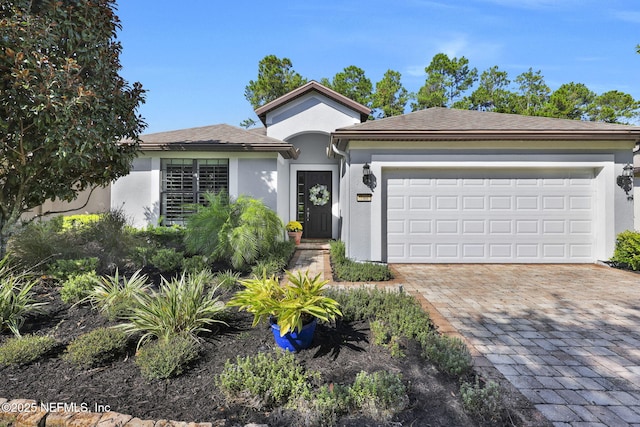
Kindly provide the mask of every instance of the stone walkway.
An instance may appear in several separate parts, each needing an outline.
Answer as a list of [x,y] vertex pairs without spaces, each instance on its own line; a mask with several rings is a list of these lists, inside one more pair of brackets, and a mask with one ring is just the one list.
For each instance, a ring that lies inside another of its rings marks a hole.
[[[495,368],[545,415],[556,427],[605,426],[640,426],[640,275],[595,265],[392,265],[396,276],[395,283],[424,297],[434,320],[441,331],[461,335],[470,346],[477,366]],[[291,267],[324,273],[329,280],[328,252],[311,247],[299,252]]]

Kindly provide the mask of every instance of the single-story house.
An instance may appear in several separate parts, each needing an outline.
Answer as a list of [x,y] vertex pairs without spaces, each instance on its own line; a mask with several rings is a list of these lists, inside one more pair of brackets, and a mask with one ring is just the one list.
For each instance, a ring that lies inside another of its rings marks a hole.
[[640,127],[440,108],[432,108],[395,117],[366,121],[371,110],[313,81],[255,110],[265,127],[248,131],[225,124],[142,135],[141,153],[130,174],[112,183],[110,207],[124,210],[136,225],[184,222],[184,204],[200,200],[203,192],[224,190],[235,196],[246,194],[263,199],[284,221],[297,220],[304,224],[304,238],[340,239],[345,242],[349,258],[398,263],[591,263],[611,257],[617,233],[634,228],[634,202],[619,184],[619,176],[627,175],[640,134]]

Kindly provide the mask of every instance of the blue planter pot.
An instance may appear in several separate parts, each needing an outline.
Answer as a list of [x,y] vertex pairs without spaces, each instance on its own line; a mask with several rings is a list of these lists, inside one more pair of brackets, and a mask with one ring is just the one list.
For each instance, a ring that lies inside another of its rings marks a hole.
[[272,331],[277,345],[286,350],[292,352],[296,352],[310,347],[312,342],[318,319],[314,318],[313,321],[303,326],[301,331],[290,332],[280,337],[280,328],[272,317],[270,321]]

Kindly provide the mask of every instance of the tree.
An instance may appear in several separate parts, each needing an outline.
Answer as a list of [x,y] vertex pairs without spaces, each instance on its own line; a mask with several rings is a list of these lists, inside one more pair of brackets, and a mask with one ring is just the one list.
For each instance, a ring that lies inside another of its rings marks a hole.
[[412,104],[413,111],[433,107],[453,107],[457,101],[461,101],[461,97],[464,92],[470,88],[477,79],[477,68],[470,69],[468,59],[464,57],[450,59],[445,53],[438,53],[433,58],[431,62],[425,69],[427,76],[425,83],[418,91],[416,102]]
[[333,78],[331,82],[325,78],[321,79],[321,83],[330,88],[352,100],[368,107],[371,107],[373,86],[371,81],[366,76],[364,70],[356,66],[352,65],[344,68],[343,72],[338,72]]
[[590,120],[611,123],[617,123],[628,124],[630,119],[638,117],[638,111],[640,107],[640,103],[629,94],[615,90],[604,93],[596,97],[592,104]]
[[469,99],[470,104],[470,108],[483,111],[506,112],[510,112],[509,101],[511,92],[508,90],[510,82],[507,71],[500,71],[498,66],[493,66],[481,74],[478,87],[471,95]]
[[382,79],[376,83],[376,88],[373,96],[372,107],[379,110],[378,118],[384,118],[403,114],[410,95],[408,91],[403,86],[401,82],[401,73],[393,70],[387,70]]
[[257,80],[250,80],[248,85],[245,88],[245,97],[250,103],[254,109],[256,109],[301,86],[307,83],[307,79],[303,78],[300,74],[294,71],[291,60],[287,58],[280,59],[274,55],[266,55],[259,63]]
[[0,88],[0,254],[5,252],[7,239],[22,214],[50,199],[73,200],[81,190],[94,186],[105,186],[117,178],[128,173],[138,150],[138,136],[146,124],[135,112],[144,100],[144,91],[138,82],[130,86],[118,73],[121,67],[119,57],[122,47],[116,39],[116,31],[121,27],[114,11],[114,0],[68,0],[63,2],[52,0],[14,0],[0,4]]
[[513,113],[532,116],[538,115],[545,104],[548,100],[551,90],[546,84],[540,70],[534,72],[530,67],[528,70],[516,77],[515,81],[519,86],[519,92],[513,97],[512,104]]
[[567,84],[562,85],[550,95],[549,99],[540,111],[540,115],[550,117],[580,120],[585,120],[589,115],[593,102],[596,97],[595,93],[588,89],[584,84],[571,82]]

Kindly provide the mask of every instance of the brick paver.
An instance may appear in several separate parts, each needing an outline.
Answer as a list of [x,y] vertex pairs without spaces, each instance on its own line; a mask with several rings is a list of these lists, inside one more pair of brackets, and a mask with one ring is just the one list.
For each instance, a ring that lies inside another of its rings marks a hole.
[[406,288],[422,295],[450,324],[476,351],[478,356],[488,360],[556,426],[628,426],[640,424],[640,300],[640,275],[596,265],[393,265]]

